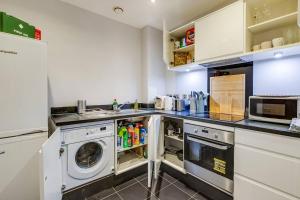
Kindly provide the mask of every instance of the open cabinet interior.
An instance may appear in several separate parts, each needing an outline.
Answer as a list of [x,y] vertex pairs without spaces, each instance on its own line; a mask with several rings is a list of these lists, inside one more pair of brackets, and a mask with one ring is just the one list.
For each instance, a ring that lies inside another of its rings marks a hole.
[[115,146],[115,153],[116,151],[115,160],[115,168],[116,174],[119,174],[135,168],[145,164],[148,162],[148,128],[150,117],[146,116],[138,117],[128,118],[116,121],[116,125]]
[[183,149],[184,151],[183,128],[183,120],[181,119],[166,117],[164,117],[163,120],[163,136],[162,134],[163,140],[163,150],[162,152],[163,162],[168,165],[180,171],[185,172],[184,167],[183,161],[184,159],[184,154]]
[[169,39],[168,43],[169,47],[168,49],[169,53],[169,66],[171,67],[175,67],[194,63],[195,59],[195,46],[194,42],[195,36],[194,23],[190,23],[188,24],[183,26],[170,32],[169,33]]
[[[298,0],[247,0],[246,3],[246,52],[257,51],[273,48],[278,48],[283,46],[296,44],[300,42],[300,30],[297,24],[298,10]],[[264,42],[269,42],[269,44],[262,45],[260,45]],[[271,41],[277,38],[277,41]],[[259,45],[255,47],[255,45]]]

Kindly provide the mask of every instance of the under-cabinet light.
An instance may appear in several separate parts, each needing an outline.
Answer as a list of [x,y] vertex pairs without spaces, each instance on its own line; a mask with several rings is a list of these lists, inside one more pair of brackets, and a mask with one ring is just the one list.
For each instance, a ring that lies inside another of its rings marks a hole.
[[283,57],[283,53],[281,52],[276,52],[275,54],[274,52],[274,57],[278,59]]

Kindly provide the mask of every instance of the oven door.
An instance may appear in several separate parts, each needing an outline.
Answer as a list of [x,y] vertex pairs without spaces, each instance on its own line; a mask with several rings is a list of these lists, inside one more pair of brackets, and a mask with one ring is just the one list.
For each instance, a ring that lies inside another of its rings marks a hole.
[[234,159],[234,146],[229,144],[225,144],[190,134],[185,134],[185,149],[184,153],[185,165],[187,172],[204,180],[232,194],[233,188],[233,181]]

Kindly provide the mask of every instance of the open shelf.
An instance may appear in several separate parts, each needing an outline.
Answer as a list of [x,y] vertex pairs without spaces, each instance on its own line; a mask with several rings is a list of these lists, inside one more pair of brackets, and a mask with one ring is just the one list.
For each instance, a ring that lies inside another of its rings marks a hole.
[[262,32],[267,30],[272,29],[276,27],[282,26],[290,24],[295,23],[297,22],[298,12],[294,12],[283,16],[278,17],[267,21],[250,26],[248,28],[250,32],[255,33]]
[[180,38],[185,36],[187,30],[188,30],[194,27],[195,22],[193,21],[189,23],[184,25],[169,32],[169,33],[171,37]]
[[118,149],[117,151],[118,153],[126,151],[140,147],[147,145],[148,144],[138,144],[140,145],[135,145],[131,147]]
[[183,142],[183,139],[181,139],[177,136],[173,136],[165,135],[165,138],[167,138],[181,142]]
[[194,50],[195,46],[195,44],[190,44],[192,45],[188,45],[188,46],[177,49],[176,49],[172,52],[189,52]]
[[143,165],[147,163],[149,161],[142,156],[138,155],[135,152],[131,151],[130,152],[126,152],[126,154],[122,155],[118,160],[117,174],[119,174],[125,172]]
[[164,160],[162,162],[171,167],[177,170],[183,172],[181,173],[186,173],[186,170],[184,169],[184,165],[183,161],[179,160],[176,155],[168,154],[166,152]]

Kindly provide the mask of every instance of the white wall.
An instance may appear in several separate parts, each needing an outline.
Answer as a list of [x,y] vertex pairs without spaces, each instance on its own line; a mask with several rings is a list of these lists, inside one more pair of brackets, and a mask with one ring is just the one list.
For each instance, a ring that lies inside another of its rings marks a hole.
[[181,95],[186,94],[190,94],[192,90],[193,91],[202,91],[207,94],[207,71],[205,68],[204,70],[189,72],[168,72],[167,77],[167,82],[168,80],[167,87],[167,93],[170,94],[177,94]]
[[143,94],[143,101],[148,103],[153,102],[156,96],[165,95],[166,93],[166,72],[167,70],[163,61],[163,36],[162,31],[148,26],[142,29],[142,53],[143,73],[142,77],[143,81],[142,80],[143,88],[142,86]]
[[88,104],[106,104],[111,103],[113,98],[117,98],[120,103],[127,101],[133,101],[141,98],[141,30],[122,24],[69,5],[56,0],[0,0],[0,6],[1,10],[31,23],[41,28],[43,40],[48,43],[48,68],[49,90],[49,100],[50,106],[67,106],[74,105],[78,99],[87,99]]
[[254,80],[253,89],[254,95],[300,95],[300,56],[295,56],[297,57],[292,57],[288,58],[271,60],[272,61],[255,62],[253,70]]

